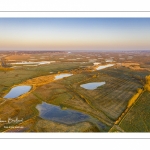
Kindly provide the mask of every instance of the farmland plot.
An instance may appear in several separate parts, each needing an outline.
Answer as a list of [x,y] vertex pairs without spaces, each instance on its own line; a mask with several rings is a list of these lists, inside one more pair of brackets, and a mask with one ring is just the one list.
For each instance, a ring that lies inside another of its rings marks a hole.
[[150,92],[145,91],[142,95],[128,112],[121,122],[119,123],[119,127],[125,131],[123,132],[150,132],[150,110],[149,112],[150,106]]
[[[95,78],[91,78],[87,81],[90,82],[97,81],[101,82],[105,80],[106,84],[92,91],[81,88],[79,85],[80,84],[76,85],[76,91],[81,94],[87,99],[94,108],[98,110],[103,112],[106,116],[113,120],[113,121],[117,119],[120,115],[126,108],[128,101],[137,91],[137,89],[142,87],[142,83],[138,82],[133,78],[132,79],[130,75],[126,75],[120,76],[118,72],[118,76],[117,74],[118,70],[114,71],[114,69],[106,69],[110,71],[105,72],[108,74],[101,74],[101,73]],[[110,75],[113,74],[114,74],[115,71],[116,75],[114,76]],[[83,81],[82,84],[86,82]]]
[[[93,116],[94,117],[98,119],[106,125],[105,131],[108,131],[113,125],[113,124],[127,107],[128,101],[137,91],[137,89],[143,87],[142,82],[134,78],[132,78],[132,74],[129,72],[121,73],[125,70],[113,69],[105,69],[105,71],[85,72],[80,73],[82,74],[76,74],[72,76],[63,79],[40,87],[36,90],[33,92],[40,97],[45,101],[52,104],[60,105],[67,108],[71,108],[76,110],[80,110],[80,111]],[[79,86],[86,83],[93,82],[103,82],[104,80],[106,84],[94,90],[87,90]]]

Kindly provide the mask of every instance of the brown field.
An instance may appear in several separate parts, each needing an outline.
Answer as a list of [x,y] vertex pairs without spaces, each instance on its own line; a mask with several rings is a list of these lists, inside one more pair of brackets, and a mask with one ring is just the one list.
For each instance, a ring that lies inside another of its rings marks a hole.
[[139,63],[135,63],[125,62],[127,63],[122,63],[121,65],[128,68],[135,70],[142,70],[140,71],[145,70],[147,69],[145,68],[141,68]]
[[13,60],[18,61],[25,61],[30,58],[30,54],[23,54],[19,55],[15,54],[17,55],[11,55],[4,58],[9,61]]

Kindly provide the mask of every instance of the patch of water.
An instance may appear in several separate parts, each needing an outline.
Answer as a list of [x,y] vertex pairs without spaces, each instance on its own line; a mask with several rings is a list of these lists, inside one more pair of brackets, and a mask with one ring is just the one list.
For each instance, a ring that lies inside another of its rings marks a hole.
[[63,77],[68,77],[73,75],[74,74],[65,73],[67,74],[63,73],[65,74],[60,74],[55,76],[55,80],[65,78]]
[[31,86],[27,86],[23,85],[21,86],[17,86],[11,89],[9,93],[8,94],[3,97],[5,98],[15,98],[21,95],[26,93],[31,90]]
[[43,103],[36,106],[36,107],[38,110],[40,114],[38,115],[42,118],[48,120],[56,121],[57,122],[67,124],[72,124],[82,122],[87,120],[88,118],[89,120],[89,116],[85,114],[69,109],[64,110],[62,109],[61,108],[61,107],[50,104],[48,104],[44,102]]
[[105,69],[105,68],[114,66],[114,64],[109,64],[101,66],[100,66],[95,69],[98,70]]
[[107,126],[103,123],[101,122],[97,119],[89,115],[85,114],[81,112],[70,109],[65,109],[65,110],[63,109],[59,106],[57,106],[43,102],[41,103],[43,104],[38,104],[36,107],[36,108],[39,112],[39,115],[42,119],[49,120],[56,122],[57,122],[69,125],[78,123],[87,121],[92,123],[96,125],[99,129],[101,131],[105,131],[107,130]]
[[92,83],[83,84],[79,86],[81,87],[88,90],[93,90],[100,86],[104,85],[106,83],[104,82],[90,82]]

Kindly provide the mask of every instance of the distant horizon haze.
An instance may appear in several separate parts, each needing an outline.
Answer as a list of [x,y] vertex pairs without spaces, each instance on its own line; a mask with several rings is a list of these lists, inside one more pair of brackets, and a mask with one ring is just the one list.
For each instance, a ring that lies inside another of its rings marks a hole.
[[0,50],[3,51],[48,51],[137,51],[150,50],[150,18],[0,18]]

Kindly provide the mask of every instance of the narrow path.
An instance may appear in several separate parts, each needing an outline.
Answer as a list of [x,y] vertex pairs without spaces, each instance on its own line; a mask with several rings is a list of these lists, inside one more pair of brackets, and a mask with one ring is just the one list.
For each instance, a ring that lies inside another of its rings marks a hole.
[[4,101],[0,103],[0,105],[1,105],[7,101],[5,99]]

